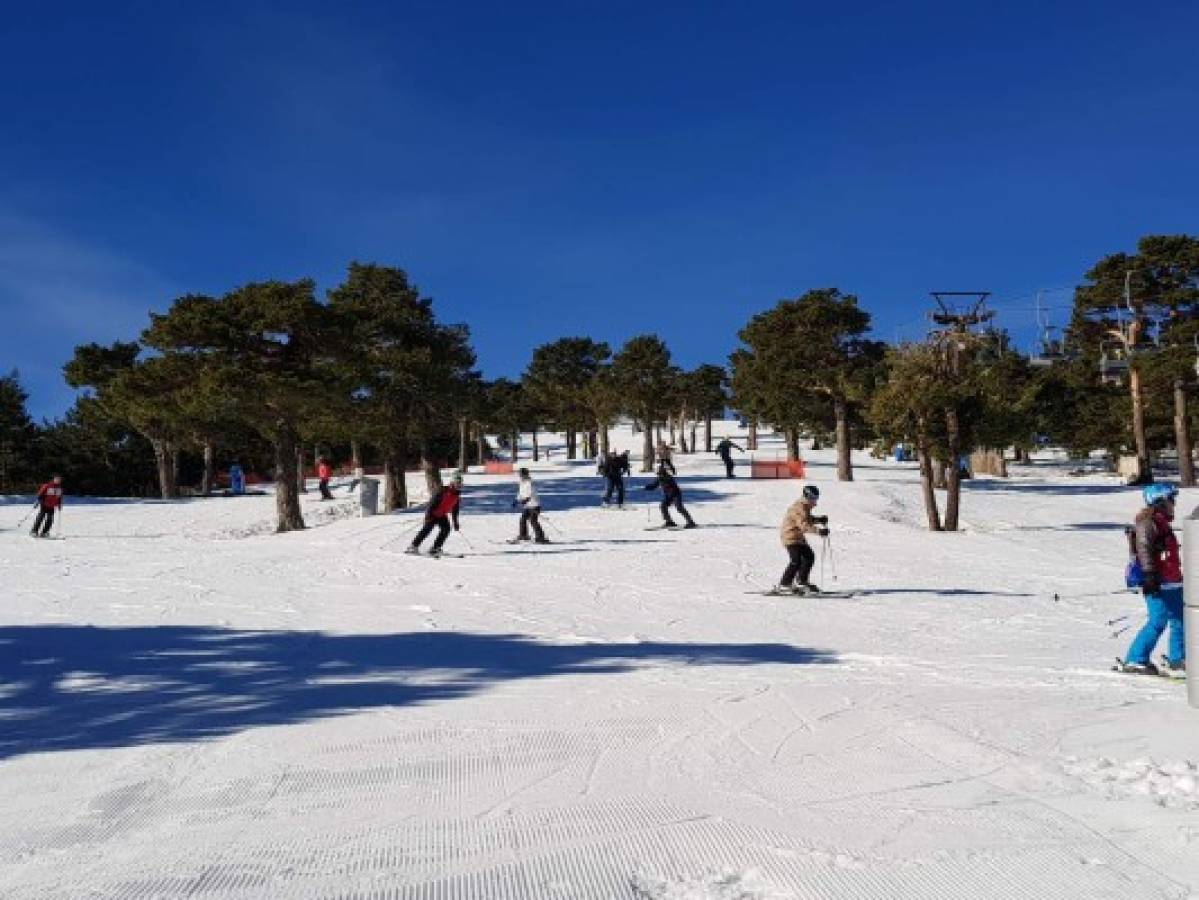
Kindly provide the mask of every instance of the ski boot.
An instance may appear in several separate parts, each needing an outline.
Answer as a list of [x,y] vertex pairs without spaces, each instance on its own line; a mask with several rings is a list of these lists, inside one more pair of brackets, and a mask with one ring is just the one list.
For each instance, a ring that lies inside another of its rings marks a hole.
[[418,546],[411,545],[404,551],[406,555],[419,555],[420,551]]
[[808,582],[803,582],[797,587],[800,587],[803,594],[819,594],[822,592],[820,588]]
[[434,548],[429,551],[428,555],[431,557],[438,558],[443,555],[443,550],[440,548]]
[[1118,660],[1114,669],[1123,673],[1156,676],[1160,676],[1161,672],[1152,662],[1138,663],[1130,663],[1126,661]]
[[547,538],[539,538],[534,541],[534,543],[544,545],[549,544],[552,542]]
[[1172,661],[1167,658],[1163,658],[1161,664],[1158,668],[1160,674],[1167,678],[1186,679],[1186,663],[1185,659],[1176,661]]
[[697,524],[693,522],[689,522],[683,527],[686,529],[692,529],[699,528]]

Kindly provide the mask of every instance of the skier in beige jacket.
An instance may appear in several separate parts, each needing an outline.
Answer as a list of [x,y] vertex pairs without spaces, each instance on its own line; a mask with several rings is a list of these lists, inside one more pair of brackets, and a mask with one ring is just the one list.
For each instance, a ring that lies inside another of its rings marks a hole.
[[813,516],[813,510],[819,499],[819,489],[812,485],[804,486],[801,498],[789,506],[780,526],[780,538],[789,555],[789,563],[779,583],[771,593],[818,593],[820,589],[808,581],[815,560],[815,553],[806,541],[806,534],[828,536],[827,516]]

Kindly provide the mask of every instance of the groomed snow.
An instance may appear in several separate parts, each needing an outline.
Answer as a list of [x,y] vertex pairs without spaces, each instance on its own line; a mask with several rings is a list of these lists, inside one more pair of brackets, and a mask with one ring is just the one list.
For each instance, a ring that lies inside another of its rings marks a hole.
[[[417,559],[402,554],[420,513],[357,519],[342,487],[331,505],[306,496],[307,532],[274,536],[272,496],[164,502],[70,502],[61,541],[34,542],[15,528],[24,503],[0,504],[0,811],[0,896],[7,898],[660,898],[997,897],[1199,898],[1199,711],[1187,707],[1183,684],[1110,672],[1143,618],[1141,598],[1121,590],[1125,523],[1137,509],[1137,493],[1102,475],[1072,477],[1048,462],[966,486],[963,534],[927,534],[914,467],[859,456],[856,482],[836,483],[830,452],[806,454],[832,524],[835,558],[824,558],[824,585],[860,589],[854,599],[772,598],[748,593],[776,581],[785,561],[776,527],[799,482],[726,480],[714,456],[677,458],[698,531],[649,531],[643,476],[632,479],[628,512],[602,511],[592,464],[555,459],[534,466],[553,546],[512,546],[514,478],[469,475],[456,559]],[[1199,494],[1185,491],[1179,508],[1189,512]]]

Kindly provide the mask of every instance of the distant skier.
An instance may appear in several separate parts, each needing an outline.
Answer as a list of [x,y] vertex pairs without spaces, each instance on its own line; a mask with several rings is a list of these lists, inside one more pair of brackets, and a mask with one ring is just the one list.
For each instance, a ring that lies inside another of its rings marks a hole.
[[322,500],[330,500],[334,499],[329,487],[329,483],[332,473],[332,469],[328,461],[324,456],[317,459],[317,467],[318,485]]
[[520,468],[519,473],[520,482],[517,496],[512,505],[522,507],[518,536],[513,542],[529,541],[529,527],[531,526],[535,536],[535,542],[539,544],[546,544],[550,543],[540,525],[539,520],[541,509],[538,495],[527,468]]
[[673,461],[671,447],[667,445],[664,441],[660,441],[657,446],[656,451],[659,467],[667,467],[672,474],[678,474]]
[[623,508],[625,499],[625,488],[624,477],[631,472],[628,451],[620,453],[610,453],[605,459],[603,472],[606,482],[606,490],[602,502],[606,505],[611,503],[613,493],[615,492],[618,506]]
[[63,501],[62,476],[54,475],[50,481],[40,485],[36,494],[36,502],[38,513],[30,533],[34,537],[47,537],[53,524],[56,511],[62,507]]
[[1148,612],[1147,620],[1132,642],[1122,667],[1124,671],[1146,674],[1161,674],[1150,658],[1167,625],[1170,633],[1165,664],[1170,673],[1186,672],[1183,613],[1183,574],[1179,543],[1171,525],[1175,515],[1176,489],[1165,484],[1152,484],[1143,488],[1142,495],[1146,505],[1136,516],[1134,527],[1135,553],[1143,574],[1142,588]]
[[683,496],[681,488],[667,467],[668,463],[660,463],[656,479],[643,487],[648,491],[657,490],[660,486],[664,494],[660,506],[665,528],[673,528],[677,527],[669,512],[672,506],[680,513],[686,522],[685,528],[693,528],[697,527],[683,504]]
[[743,453],[746,451],[726,437],[718,443],[715,452],[721,459],[726,469],[726,477],[731,479],[735,477],[734,470],[734,461],[732,455],[732,450],[735,449]]
[[432,496],[426,508],[424,524],[406,552],[412,554],[417,554],[421,543],[436,527],[439,531],[429,555],[440,556],[451,529],[451,519],[454,532],[459,530],[459,513],[463,476],[456,472],[451,479],[451,483],[438,489]]
[[352,477],[351,482],[346,493],[353,493],[363,480],[364,476],[364,468],[359,464],[354,467],[352,471]]
[[780,593],[818,593],[820,589],[808,581],[815,561],[815,553],[807,542],[806,535],[815,534],[823,537],[828,535],[827,516],[814,516],[812,512],[819,499],[819,489],[813,485],[808,485],[803,488],[801,498],[788,507],[780,527],[780,539],[789,556],[789,562],[778,585],[773,591]]

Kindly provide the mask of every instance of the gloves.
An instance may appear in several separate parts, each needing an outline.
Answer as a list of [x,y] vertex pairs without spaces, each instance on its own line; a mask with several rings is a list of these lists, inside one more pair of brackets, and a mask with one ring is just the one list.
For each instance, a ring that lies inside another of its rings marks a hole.
[[812,516],[811,519],[814,523],[821,525],[827,525],[828,521],[828,516]]
[[1161,589],[1161,584],[1160,575],[1156,572],[1148,572],[1143,575],[1142,587],[1144,595],[1157,594]]
[[829,529],[825,526],[822,526],[817,529],[817,534],[822,537],[828,537],[830,533]]

